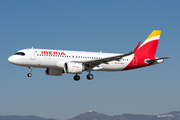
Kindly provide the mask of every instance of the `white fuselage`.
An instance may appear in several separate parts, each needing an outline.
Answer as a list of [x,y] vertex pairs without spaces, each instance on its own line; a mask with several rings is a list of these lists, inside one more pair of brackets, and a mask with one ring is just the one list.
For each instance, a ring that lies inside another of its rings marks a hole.
[[[42,49],[24,49],[17,52],[22,52],[26,54],[24,55],[14,55],[10,56],[8,60],[13,64],[21,66],[29,67],[46,68],[64,69],[64,63],[67,62],[76,61],[82,62],[80,61],[96,60],[113,56],[120,55],[122,54],[109,53],[93,52],[75,51],[58,50]],[[103,71],[120,71],[124,69],[132,60],[134,55],[131,55],[123,58],[118,61],[112,61],[107,63],[103,63],[93,68],[92,70]]]

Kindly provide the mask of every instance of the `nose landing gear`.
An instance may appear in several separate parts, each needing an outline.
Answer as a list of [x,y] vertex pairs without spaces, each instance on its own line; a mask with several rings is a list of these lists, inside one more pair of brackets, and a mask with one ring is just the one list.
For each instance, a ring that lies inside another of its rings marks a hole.
[[32,67],[29,67],[29,74],[28,72],[27,76],[30,77],[32,76],[31,71],[32,73]]

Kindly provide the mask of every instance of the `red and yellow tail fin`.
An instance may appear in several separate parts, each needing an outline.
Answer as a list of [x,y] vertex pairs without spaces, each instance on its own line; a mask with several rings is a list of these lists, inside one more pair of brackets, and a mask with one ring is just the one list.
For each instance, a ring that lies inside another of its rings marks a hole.
[[137,55],[146,56],[152,58],[156,57],[155,56],[158,44],[161,32],[161,30],[154,30],[147,38],[140,47],[135,54]]

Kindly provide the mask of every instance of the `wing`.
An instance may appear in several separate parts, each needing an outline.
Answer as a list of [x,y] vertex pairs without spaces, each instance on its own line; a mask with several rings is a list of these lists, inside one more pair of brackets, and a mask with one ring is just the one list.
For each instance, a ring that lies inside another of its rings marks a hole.
[[136,46],[134,50],[128,53],[114,56],[104,58],[100,59],[93,60],[83,61],[81,62],[87,67],[91,67],[92,68],[96,66],[98,66],[98,65],[103,63],[108,64],[109,61],[113,61],[114,60],[119,61],[119,59],[123,59],[121,58],[134,54],[137,50],[138,49],[141,42],[139,42],[137,46]]

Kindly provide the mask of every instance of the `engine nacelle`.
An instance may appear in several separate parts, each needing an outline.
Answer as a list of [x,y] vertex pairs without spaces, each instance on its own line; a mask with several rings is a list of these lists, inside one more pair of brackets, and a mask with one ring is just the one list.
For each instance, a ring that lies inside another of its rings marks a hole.
[[45,71],[46,74],[48,75],[61,76],[63,72],[64,71],[60,69],[46,68]]
[[64,71],[67,73],[75,74],[79,74],[82,73],[83,70],[85,70],[84,65],[83,67],[82,63],[68,62],[64,64]]

